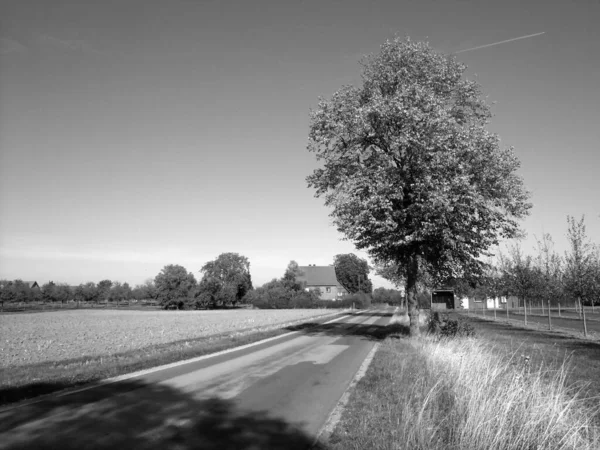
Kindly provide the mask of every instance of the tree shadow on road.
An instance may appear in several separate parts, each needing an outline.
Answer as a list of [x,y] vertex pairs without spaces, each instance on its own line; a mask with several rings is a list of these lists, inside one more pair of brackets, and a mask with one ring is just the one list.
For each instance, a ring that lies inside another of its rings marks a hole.
[[165,385],[144,383],[137,381],[125,381],[61,397],[53,398],[0,413],[0,449],[179,449],[183,450],[190,449],[278,449],[295,450],[310,448],[314,439],[302,431],[299,424],[291,424],[260,412],[240,411],[233,401],[216,398],[204,399],[195,399],[192,395]]
[[287,327],[289,331],[301,331],[307,335],[321,335],[345,337],[348,336],[359,336],[368,340],[381,341],[389,337],[396,338],[394,337],[404,336],[409,334],[409,327],[399,323],[384,325],[362,324],[352,324],[335,322],[327,324],[308,323]]

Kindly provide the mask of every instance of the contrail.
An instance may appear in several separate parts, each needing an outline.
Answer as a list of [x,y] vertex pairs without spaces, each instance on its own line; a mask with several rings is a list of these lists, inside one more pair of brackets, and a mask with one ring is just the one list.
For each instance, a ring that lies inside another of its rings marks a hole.
[[515,41],[529,38],[541,35],[545,33],[546,32],[542,32],[529,35],[514,38],[497,42],[466,49],[455,52],[453,53],[456,54],[474,50],[485,48],[498,45]]

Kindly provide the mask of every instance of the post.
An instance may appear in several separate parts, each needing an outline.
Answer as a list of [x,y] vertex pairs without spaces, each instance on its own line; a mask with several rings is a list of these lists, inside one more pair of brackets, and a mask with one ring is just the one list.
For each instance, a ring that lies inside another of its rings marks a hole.
[[497,313],[496,314],[496,309],[494,306],[494,321],[498,320],[497,319],[496,315]]
[[542,299],[541,303],[542,307],[542,315],[546,314],[545,313],[544,308],[544,303]]
[[524,298],[524,324],[527,325],[527,309],[526,298]]
[[548,318],[549,330],[552,330],[551,317],[550,300],[548,300]]
[[587,337],[587,325],[586,321],[585,310],[581,302],[580,297],[579,299],[579,305],[581,309],[583,316],[584,334],[585,337]]
[[507,323],[509,320],[509,299],[507,296],[506,303],[506,311]]
[[558,302],[558,315],[559,319],[561,317],[561,313],[560,302]]

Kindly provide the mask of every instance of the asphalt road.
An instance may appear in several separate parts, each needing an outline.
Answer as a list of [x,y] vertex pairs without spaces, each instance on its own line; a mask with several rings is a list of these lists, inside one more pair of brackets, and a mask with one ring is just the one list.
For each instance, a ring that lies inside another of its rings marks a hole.
[[290,450],[309,447],[373,346],[392,331],[392,327],[387,327],[394,308],[361,312],[338,321],[310,328],[299,327],[294,334],[248,348],[171,368],[143,374],[127,380],[26,405],[0,412],[0,448],[154,448],[259,449],[282,448]]

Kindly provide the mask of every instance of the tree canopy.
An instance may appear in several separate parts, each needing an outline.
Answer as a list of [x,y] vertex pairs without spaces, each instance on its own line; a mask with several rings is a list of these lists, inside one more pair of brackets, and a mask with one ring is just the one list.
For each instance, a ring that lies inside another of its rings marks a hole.
[[241,300],[248,291],[252,289],[252,284],[250,272],[250,263],[247,257],[238,254],[238,253],[221,253],[215,260],[207,262],[201,269],[203,275],[200,285],[200,291],[199,296],[204,303],[208,303],[212,305],[230,303],[235,304]]
[[156,288],[158,300],[163,307],[167,307],[175,305],[182,309],[184,303],[183,299],[187,298],[192,295],[197,283],[194,275],[186,270],[183,266],[177,265],[166,265],[154,279],[154,284]]
[[359,249],[366,249],[374,261],[395,262],[405,274],[412,334],[418,334],[416,288],[419,266],[426,266],[429,273],[440,278],[481,274],[484,264],[480,258],[502,238],[511,238],[519,233],[518,220],[526,216],[531,206],[522,179],[517,173],[519,162],[511,148],[500,149],[498,136],[485,130],[491,115],[477,82],[464,78],[466,67],[454,58],[437,53],[427,44],[397,38],[383,44],[379,53],[366,58],[362,63],[362,87],[342,87],[329,100],[320,99],[317,108],[311,112],[308,148],[322,164],[307,179],[308,185],[324,198],[337,229]]
[[368,276],[370,269],[367,261],[358,257],[354,254],[350,253],[348,254],[339,254],[334,257],[334,266],[337,279],[344,288],[350,293],[356,293],[360,291],[367,293],[372,293],[372,283]]

